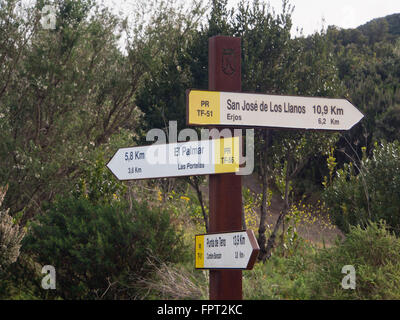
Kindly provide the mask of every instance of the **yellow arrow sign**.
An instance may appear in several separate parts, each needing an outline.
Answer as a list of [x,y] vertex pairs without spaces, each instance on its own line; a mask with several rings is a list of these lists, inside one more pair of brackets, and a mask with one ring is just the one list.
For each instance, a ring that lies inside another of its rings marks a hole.
[[257,127],[285,128],[319,130],[330,130],[335,131],[348,130],[356,124],[364,117],[362,113],[346,99],[341,99],[318,97],[284,96],[236,92],[227,92],[187,90],[187,125],[203,125],[207,126],[218,125],[232,127],[244,127],[248,126]]
[[253,231],[251,229],[246,231],[232,232],[218,233],[214,234],[196,235],[195,240],[195,265],[196,269],[244,269],[251,270],[253,267],[259,252],[259,247]]

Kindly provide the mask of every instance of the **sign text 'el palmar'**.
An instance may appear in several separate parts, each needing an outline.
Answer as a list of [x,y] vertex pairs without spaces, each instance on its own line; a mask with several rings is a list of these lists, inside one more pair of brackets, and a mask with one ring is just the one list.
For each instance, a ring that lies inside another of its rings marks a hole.
[[224,173],[236,173],[239,169],[239,137],[186,142],[165,144],[157,144],[146,146],[123,148],[119,149],[107,165],[113,174],[120,180],[130,180],[197,175],[204,175]]

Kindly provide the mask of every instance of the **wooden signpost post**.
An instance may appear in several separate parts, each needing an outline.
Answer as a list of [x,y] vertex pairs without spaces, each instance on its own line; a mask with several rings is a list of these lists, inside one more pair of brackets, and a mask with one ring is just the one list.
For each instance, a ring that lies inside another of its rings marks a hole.
[[[229,232],[242,230],[242,184],[240,175],[233,174],[209,175],[209,231],[212,233]],[[209,82],[209,90],[237,92],[241,92],[241,39],[236,37],[215,36],[209,39],[209,68],[208,72]],[[211,270],[209,274],[209,296],[211,300],[242,300],[242,270]]]
[[[107,165],[119,180],[127,180],[196,175],[209,175],[209,234],[196,236],[196,269],[210,269],[210,300],[242,300],[242,270],[248,270],[252,268],[260,251],[253,231],[242,231],[242,190],[241,175],[236,174],[239,169],[239,145],[241,137],[236,137],[230,138],[137,147],[119,149]],[[235,127],[262,127],[322,130],[348,130],[362,119],[363,115],[347,100],[323,98],[265,95],[261,94],[241,93],[241,38],[216,36],[209,39],[209,91],[187,90],[187,121],[188,125]]]

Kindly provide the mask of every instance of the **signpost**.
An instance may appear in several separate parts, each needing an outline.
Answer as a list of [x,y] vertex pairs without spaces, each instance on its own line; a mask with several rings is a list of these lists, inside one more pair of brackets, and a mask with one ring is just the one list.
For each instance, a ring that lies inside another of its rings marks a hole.
[[322,130],[333,130],[337,131],[350,129],[363,118],[363,114],[354,107],[348,100],[316,97],[285,96],[245,93],[211,91],[187,90],[187,121],[188,125],[207,125],[240,126],[305,129]]
[[252,230],[245,231],[214,234],[197,235],[195,239],[195,248],[196,262],[195,267],[198,269],[238,269],[251,270],[253,267],[259,252],[259,246]]
[[239,137],[230,138],[168,144],[164,144],[138,147],[124,148],[119,149],[107,165],[113,174],[120,180],[129,180],[184,176],[193,175],[204,175],[226,173],[228,172],[233,173],[239,171]]
[[[242,222],[242,184],[240,175],[233,174],[209,175],[209,232],[216,233],[229,232],[243,229]],[[237,37],[216,36],[209,39],[209,55],[208,76],[209,90],[215,90],[241,92],[241,39]],[[209,273],[209,296],[211,300],[242,300],[242,270],[220,269],[215,270],[211,269]]]
[[[209,234],[196,236],[196,269],[210,269],[210,299],[242,299],[242,270],[252,268],[259,252],[258,244],[252,231],[234,231],[242,229],[242,191],[241,176],[235,174],[239,169],[239,137],[221,139],[154,145],[119,149],[107,166],[119,180],[129,180],[196,175],[209,175]],[[264,94],[241,93],[241,38],[217,36],[209,39],[209,91],[187,90],[187,121],[189,125],[239,127],[243,126],[322,130],[348,130],[364,117],[351,103],[344,99],[268,95]]]

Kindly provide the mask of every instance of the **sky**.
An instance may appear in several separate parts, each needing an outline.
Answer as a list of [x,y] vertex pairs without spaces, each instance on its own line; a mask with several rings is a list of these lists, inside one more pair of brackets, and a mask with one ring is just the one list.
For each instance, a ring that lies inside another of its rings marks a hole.
[[[324,26],[335,25],[342,28],[355,28],[375,18],[382,17],[391,14],[400,13],[400,0],[290,0],[290,3],[295,6],[294,11],[292,16],[293,24],[292,34],[296,35],[296,27],[303,28],[304,35],[308,35],[320,30]],[[270,4],[279,12],[281,11],[281,0],[269,0]],[[234,2],[238,0],[230,0]],[[325,20],[323,25],[323,20]]]
[[[305,36],[312,34],[316,31],[320,31],[323,26],[335,25],[342,28],[354,28],[367,22],[373,19],[395,13],[400,13],[400,0],[288,0],[295,7],[292,17],[293,22],[292,37],[299,35],[296,31],[297,27],[302,28]],[[135,0],[103,0],[107,5],[116,10],[120,10],[127,14],[130,10]],[[282,0],[264,0],[270,3],[277,13],[281,12],[282,4]],[[241,0],[229,0],[229,6],[234,6]]]

